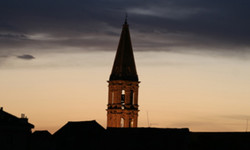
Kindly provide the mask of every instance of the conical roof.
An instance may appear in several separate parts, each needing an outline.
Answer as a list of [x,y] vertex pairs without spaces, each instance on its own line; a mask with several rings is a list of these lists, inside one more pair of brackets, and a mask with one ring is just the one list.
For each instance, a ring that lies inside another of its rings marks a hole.
[[129,26],[127,23],[126,19],[125,22],[123,25],[119,43],[114,62],[112,71],[110,77],[109,81],[118,80],[134,81],[138,81],[138,77],[136,69],[135,63],[132,46],[131,39],[130,40]]

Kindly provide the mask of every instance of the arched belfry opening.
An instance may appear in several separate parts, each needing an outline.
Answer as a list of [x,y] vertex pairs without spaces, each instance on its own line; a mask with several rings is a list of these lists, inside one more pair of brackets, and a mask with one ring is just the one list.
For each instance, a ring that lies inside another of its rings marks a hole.
[[124,126],[125,121],[124,118],[121,118],[121,127],[125,127]]
[[139,81],[137,73],[136,68],[130,36],[129,29],[129,25],[127,24],[127,20],[125,20],[122,30],[119,43],[116,54],[111,74],[108,82],[109,84],[108,109],[107,107],[107,127],[116,127],[120,128],[121,127],[128,128],[137,127],[138,121],[138,95]]

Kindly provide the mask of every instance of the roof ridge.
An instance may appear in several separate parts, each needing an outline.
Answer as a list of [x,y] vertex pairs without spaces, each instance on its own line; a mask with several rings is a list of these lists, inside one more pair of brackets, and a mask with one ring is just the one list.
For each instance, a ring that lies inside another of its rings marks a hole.
[[69,121],[66,123],[81,123],[92,122],[96,122],[96,120],[88,120],[86,121]]

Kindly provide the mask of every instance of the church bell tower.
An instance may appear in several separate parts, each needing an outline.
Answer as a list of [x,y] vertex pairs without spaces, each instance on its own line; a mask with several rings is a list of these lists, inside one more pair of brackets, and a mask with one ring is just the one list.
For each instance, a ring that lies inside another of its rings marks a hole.
[[130,36],[129,30],[129,26],[127,23],[127,19],[125,19],[122,30],[119,43],[114,62],[111,74],[108,82],[109,84],[108,102],[107,109],[107,127],[120,128],[133,128],[137,127],[138,121],[138,94],[139,82],[137,73],[135,63],[132,46]]

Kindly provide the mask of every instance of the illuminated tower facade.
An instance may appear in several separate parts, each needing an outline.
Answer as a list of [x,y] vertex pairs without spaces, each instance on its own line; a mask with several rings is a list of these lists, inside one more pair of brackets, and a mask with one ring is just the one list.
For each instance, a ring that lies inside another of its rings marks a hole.
[[125,127],[123,128],[128,128],[137,127],[138,121],[138,94],[139,82],[137,73],[135,63],[132,46],[130,37],[129,28],[126,19],[122,29],[119,43],[116,54],[111,74],[108,82],[109,84],[108,102],[107,109],[107,127],[120,128]]

